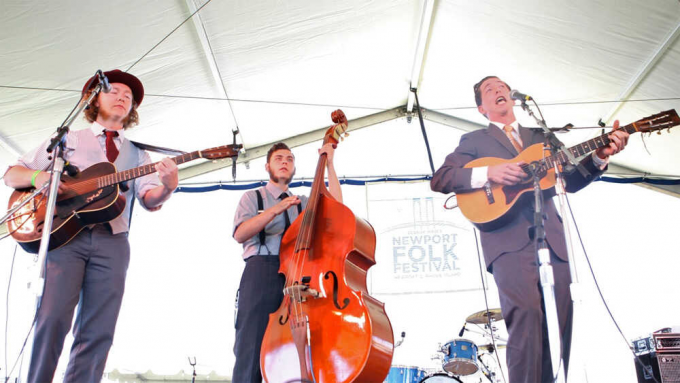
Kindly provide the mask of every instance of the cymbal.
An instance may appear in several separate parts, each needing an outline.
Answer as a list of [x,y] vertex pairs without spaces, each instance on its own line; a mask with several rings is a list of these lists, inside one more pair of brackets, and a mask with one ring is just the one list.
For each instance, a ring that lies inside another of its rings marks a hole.
[[[493,352],[494,347],[493,343],[489,343],[481,345],[478,346],[478,350],[490,352]],[[497,342],[495,346],[495,349],[505,349],[508,345],[504,343]]]
[[489,311],[483,310],[479,312],[475,313],[471,315],[466,318],[466,322],[476,324],[487,324],[489,320],[494,321],[498,321],[503,320],[501,309],[490,309]]

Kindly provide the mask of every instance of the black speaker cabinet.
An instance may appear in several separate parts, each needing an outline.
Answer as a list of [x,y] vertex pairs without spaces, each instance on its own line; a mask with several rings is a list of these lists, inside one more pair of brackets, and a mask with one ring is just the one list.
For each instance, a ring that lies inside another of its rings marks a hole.
[[656,381],[661,382],[661,377],[659,369],[659,365],[657,362],[657,356],[655,352],[649,352],[642,354],[638,354],[638,357],[644,366],[644,369],[635,359],[634,361],[636,369],[637,379],[638,377],[638,383],[655,383],[654,377]]

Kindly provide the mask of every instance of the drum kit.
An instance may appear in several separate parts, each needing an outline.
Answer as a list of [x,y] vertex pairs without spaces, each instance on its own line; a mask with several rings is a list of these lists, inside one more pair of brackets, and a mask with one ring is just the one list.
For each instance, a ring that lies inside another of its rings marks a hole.
[[[468,316],[458,338],[450,340],[443,345],[439,345],[436,356],[432,358],[441,362],[441,369],[428,369],[411,366],[392,366],[384,383],[454,383],[471,382],[473,378],[479,378],[479,382],[483,382],[479,372],[492,383],[497,383],[501,381],[495,371],[497,367],[495,360],[491,357],[496,349],[506,348],[506,339],[502,338],[495,334],[497,330],[494,323],[503,320],[500,308],[481,311]],[[491,341],[478,345],[471,340],[462,338],[464,331],[478,333]],[[467,324],[474,324],[482,326],[483,331],[477,331],[473,329],[467,329]]]

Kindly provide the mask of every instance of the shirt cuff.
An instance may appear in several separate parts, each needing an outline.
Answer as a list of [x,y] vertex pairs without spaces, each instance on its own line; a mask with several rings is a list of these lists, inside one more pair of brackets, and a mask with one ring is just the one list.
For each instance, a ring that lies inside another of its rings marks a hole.
[[609,157],[605,158],[607,159],[602,159],[598,156],[597,156],[596,152],[593,152],[592,156],[593,158],[593,162],[594,166],[595,166],[601,170],[605,170],[603,169],[608,165],[609,161]]
[[471,188],[474,189],[481,188],[487,183],[488,179],[488,166],[483,167],[478,167],[472,168],[471,179]]

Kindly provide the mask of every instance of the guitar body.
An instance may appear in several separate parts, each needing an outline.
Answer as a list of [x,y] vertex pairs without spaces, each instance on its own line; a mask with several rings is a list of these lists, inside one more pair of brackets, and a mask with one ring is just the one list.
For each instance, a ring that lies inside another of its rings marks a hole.
[[[514,209],[518,200],[525,192],[533,190],[533,182],[531,177],[527,176],[525,180],[516,185],[509,186],[497,184],[488,184],[484,187],[470,192],[461,192],[456,194],[458,206],[466,217],[482,231],[495,230],[514,218],[518,209]],[[551,156],[550,152],[544,149],[543,144],[534,144],[525,149],[516,157],[512,159],[505,159],[489,157],[476,159],[466,164],[463,168],[472,168],[496,165],[523,161],[527,164],[522,166],[524,170],[536,170],[540,178],[540,188],[544,190],[552,188],[556,183],[555,171],[553,164],[560,166],[568,163],[567,156],[562,153]],[[675,110],[669,110],[645,118],[616,129],[631,134],[636,132],[649,133],[671,128],[680,124],[680,117]],[[566,149],[576,158],[587,154],[599,148],[609,145],[610,141],[608,136],[611,132]]]
[[[147,164],[117,173],[115,166],[109,162],[101,162],[89,167],[73,177],[63,175],[61,181],[68,189],[57,197],[56,206],[48,250],[53,250],[67,243],[86,226],[108,222],[116,218],[124,211],[126,204],[125,196],[121,194],[119,185],[124,182],[156,172],[156,163]],[[7,222],[10,235],[29,253],[38,253],[45,219],[47,198],[43,195],[38,195],[11,216]],[[177,165],[200,158],[211,160],[237,157],[242,145],[233,144],[187,153],[171,158]],[[30,197],[34,188],[17,190],[11,196],[8,204],[11,209]]]
[[[118,217],[124,210],[126,201],[124,195],[120,194],[120,187],[116,184],[103,188],[79,193],[70,187],[64,194],[58,195],[48,250],[54,250],[66,244],[85,227],[89,225],[108,222]],[[38,196],[18,211],[7,221],[8,229],[12,236],[24,250],[30,253],[37,253],[40,247],[46,211],[47,197]],[[68,187],[77,183],[115,173],[116,169],[112,163],[102,162],[89,167],[74,177],[62,176],[62,183]],[[10,197],[8,208],[12,208],[30,196],[33,189],[27,189],[15,190]]]
[[[492,183],[488,188],[477,189],[473,191],[456,194],[458,205],[465,217],[481,230],[490,231],[500,227],[513,218],[515,212],[513,208],[520,197],[525,193],[533,190],[533,180],[529,177],[519,184],[510,186]],[[506,159],[491,157],[479,158],[468,163],[463,167],[471,168],[498,165],[508,163],[516,163],[522,161],[528,164],[542,159],[550,154],[549,150],[544,149],[543,144],[539,143],[531,146],[522,151],[518,156],[512,159]],[[541,175],[540,186],[542,190],[551,189],[556,183],[555,170],[551,168]]]

